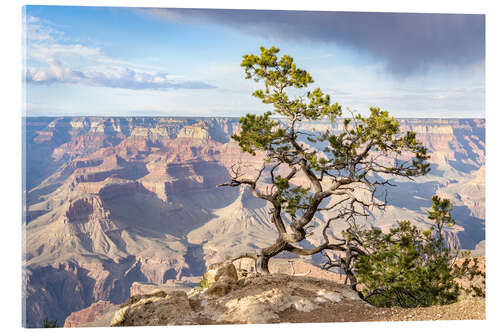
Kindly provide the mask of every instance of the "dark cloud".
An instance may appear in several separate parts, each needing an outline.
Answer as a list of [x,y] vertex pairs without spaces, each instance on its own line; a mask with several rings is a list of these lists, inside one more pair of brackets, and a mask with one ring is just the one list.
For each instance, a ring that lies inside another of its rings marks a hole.
[[485,53],[485,22],[484,15],[462,14],[375,13],[355,12],[272,11],[256,10],[179,9],[147,9],[154,15],[159,15],[171,20],[176,20],[191,23],[207,22],[229,26],[242,32],[261,36],[270,39],[279,39],[294,40],[299,42],[310,41],[341,44],[368,53],[376,58],[386,62],[387,69],[396,75],[403,76],[429,69],[431,65],[441,65],[453,67],[460,67],[474,64],[484,61]]

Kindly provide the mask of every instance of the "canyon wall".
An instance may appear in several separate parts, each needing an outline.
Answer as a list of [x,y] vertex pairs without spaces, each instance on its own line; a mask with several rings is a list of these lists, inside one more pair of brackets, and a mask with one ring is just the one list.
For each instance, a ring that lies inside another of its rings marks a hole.
[[[62,323],[72,313],[87,308],[91,310],[73,316],[68,325],[96,315],[101,307],[120,303],[129,297],[132,285],[163,284],[194,278],[202,274],[207,264],[221,260],[231,253],[254,250],[272,243],[277,235],[268,220],[268,207],[243,188],[215,187],[229,179],[230,167],[238,162],[250,170],[260,167],[262,157],[242,153],[230,136],[240,129],[236,118],[121,117],[29,118],[25,118],[25,169],[23,296],[26,309],[25,326],[40,327],[45,317]],[[425,218],[432,194],[448,197],[455,203],[454,216],[458,224],[447,236],[470,250],[484,239],[485,205],[484,191],[485,183],[485,121],[481,119],[400,119],[402,129],[416,131],[418,137],[431,151],[431,173],[412,182],[395,178],[396,187],[389,192],[389,206],[385,212],[376,212],[366,223],[388,229],[396,220],[409,219],[424,227],[428,226]],[[301,130],[310,131],[334,127],[334,131],[341,128],[325,122],[303,124]],[[327,216],[319,215],[315,224],[320,227]],[[320,236],[311,239],[312,244],[320,241]]]

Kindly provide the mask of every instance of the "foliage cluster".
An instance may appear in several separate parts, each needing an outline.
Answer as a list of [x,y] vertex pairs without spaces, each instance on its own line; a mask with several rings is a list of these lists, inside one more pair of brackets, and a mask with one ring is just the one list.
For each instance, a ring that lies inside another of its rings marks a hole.
[[203,290],[208,288],[209,286],[209,284],[208,279],[207,281],[204,277],[200,282],[200,284],[199,284],[201,289]]
[[[484,272],[479,270],[477,258],[471,259],[467,254],[460,265],[456,264],[458,252],[456,248],[452,249],[446,242],[444,238],[444,228],[453,226],[455,222],[451,216],[452,204],[448,199],[443,199],[435,195],[432,199],[433,205],[427,216],[434,223],[429,230],[422,231],[411,225],[410,221],[399,221],[397,227],[392,228],[386,235],[376,228],[363,232],[364,245],[367,249],[366,254],[360,255],[355,265],[355,273],[363,287],[363,294],[366,300],[373,305],[387,307],[393,306],[410,307],[439,305],[452,303],[456,301],[460,293],[460,286],[457,280],[462,279],[473,281],[477,275],[482,278],[484,284]],[[484,287],[472,285],[465,292],[478,296],[484,296]]]

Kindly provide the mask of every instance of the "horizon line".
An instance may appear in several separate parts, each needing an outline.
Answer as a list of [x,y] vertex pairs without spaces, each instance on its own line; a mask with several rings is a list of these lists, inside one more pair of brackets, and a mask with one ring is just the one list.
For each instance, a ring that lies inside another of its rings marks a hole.
[[[22,115],[22,118],[83,118],[87,117],[96,118],[233,118],[238,119],[245,116],[244,115],[238,116],[218,116],[190,115],[188,116],[170,115],[107,115]],[[486,119],[486,116],[470,117],[449,117],[427,116],[413,116],[401,117],[393,116],[394,118],[399,119]],[[272,117],[270,118],[283,119],[287,117]],[[335,119],[345,119],[350,117],[338,117]],[[328,119],[319,119],[318,121],[325,120],[323,121],[328,121]],[[303,120],[306,121],[311,121],[309,120]]]

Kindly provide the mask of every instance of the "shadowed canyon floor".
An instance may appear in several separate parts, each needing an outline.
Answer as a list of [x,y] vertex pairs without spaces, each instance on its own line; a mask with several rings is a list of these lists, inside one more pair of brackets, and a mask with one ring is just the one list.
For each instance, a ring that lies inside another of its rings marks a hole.
[[[215,185],[229,180],[229,167],[238,160],[250,171],[260,166],[261,157],[241,153],[237,144],[230,140],[230,135],[238,130],[238,120],[231,118],[124,118],[77,117],[73,118],[25,118],[26,151],[24,249],[23,277],[26,306],[25,324],[29,327],[41,327],[45,318],[62,322],[72,313],[94,305],[97,312],[100,304],[120,304],[130,297],[133,286],[152,285],[194,283],[189,279],[201,276],[207,264],[222,261],[227,255],[245,251],[252,251],[272,243],[277,235],[268,219],[268,207],[244,189],[219,188]],[[389,190],[389,206],[385,212],[374,212],[364,223],[388,230],[396,220],[410,219],[422,227],[427,227],[426,210],[431,206],[430,197],[436,193],[455,202],[454,216],[458,226],[447,231],[448,240],[462,243],[462,247],[473,249],[484,240],[485,196],[484,136],[485,122],[481,119],[402,119],[403,129],[416,131],[419,139],[431,150],[431,173],[412,182],[396,179],[397,186]],[[304,124],[304,132],[333,125],[325,123]],[[319,215],[313,224],[320,229],[329,214]],[[317,245],[321,240],[321,233],[317,232],[308,245]],[[335,233],[344,227],[340,224],[333,227]],[[321,262],[321,256],[314,256],[315,263]]]

